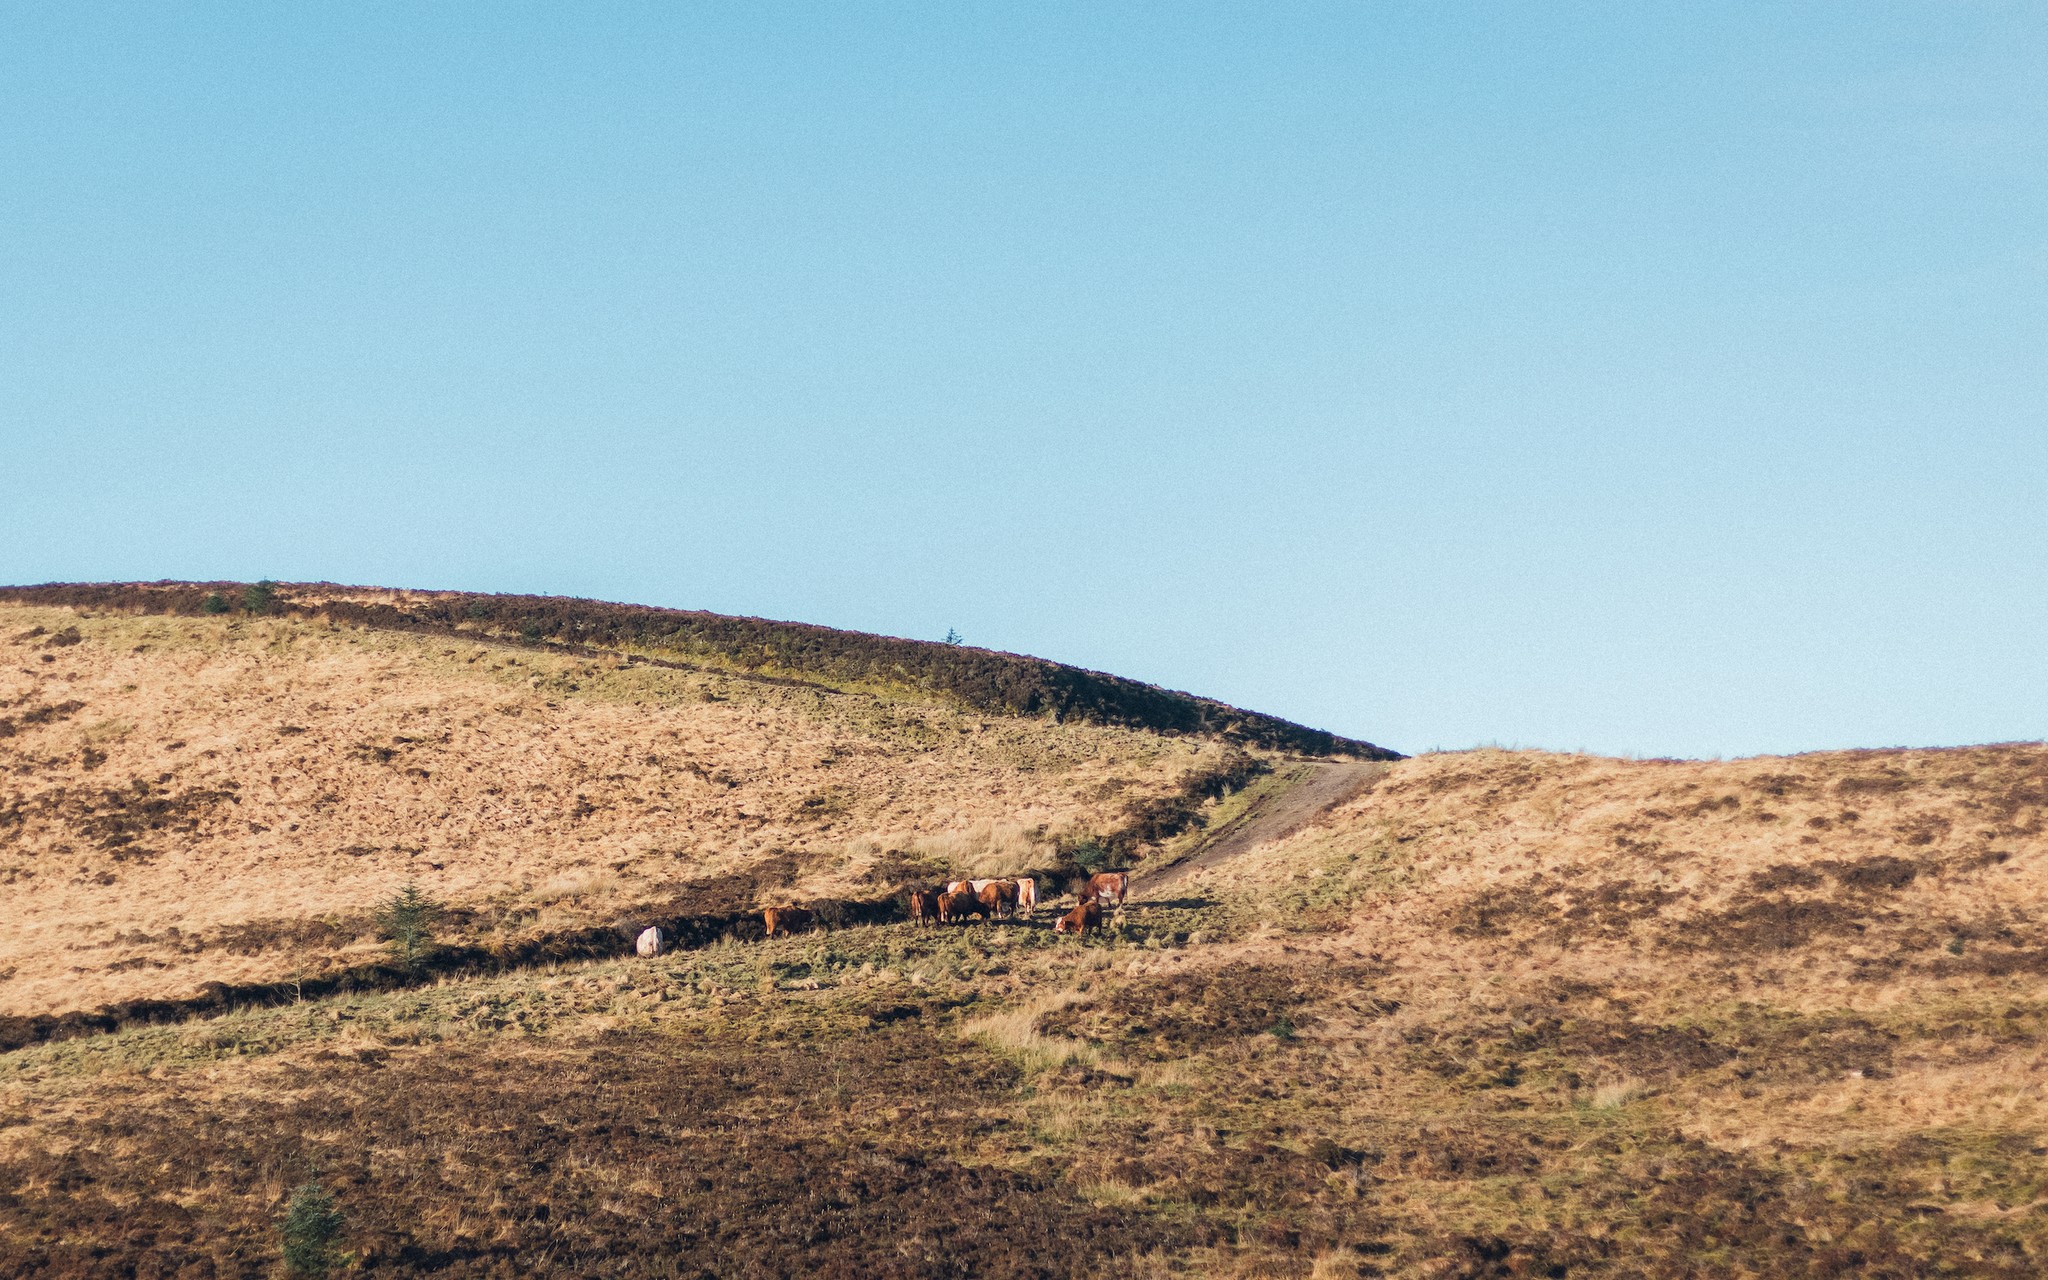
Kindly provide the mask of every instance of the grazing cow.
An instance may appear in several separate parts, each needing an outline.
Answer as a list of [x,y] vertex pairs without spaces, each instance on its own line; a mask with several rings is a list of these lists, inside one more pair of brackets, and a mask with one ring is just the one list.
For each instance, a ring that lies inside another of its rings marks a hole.
[[814,912],[792,905],[766,908],[763,913],[767,936],[771,938],[779,933],[788,935],[808,927],[814,920]]
[[974,894],[983,914],[990,920],[1000,919],[1014,910],[1016,899],[1016,885],[1012,881],[997,880],[987,882]]
[[1102,923],[1102,911],[1099,901],[1090,899],[1081,903],[1055,924],[1055,932],[1084,935],[1092,930],[1100,930]]
[[979,909],[979,904],[972,894],[962,891],[947,891],[938,896],[937,905],[938,917],[941,923],[951,923],[964,920]]
[[939,923],[940,919],[938,901],[940,895],[937,891],[923,890],[913,890],[910,894],[910,913],[913,921],[920,925],[931,925]]
[[1091,876],[1078,895],[1082,903],[1105,899],[1120,908],[1126,900],[1128,888],[1128,876],[1125,872],[1099,873]]
[[1037,895],[1035,879],[1028,877],[1020,877],[1015,882],[1017,890],[1016,903],[1018,913],[1026,918],[1030,918],[1037,905]]
[[635,945],[636,955],[645,958],[657,957],[662,954],[664,947],[664,934],[658,927],[649,927],[638,935]]
[[954,880],[946,883],[943,891],[947,893],[978,892],[978,889],[974,887],[973,882],[968,880]]

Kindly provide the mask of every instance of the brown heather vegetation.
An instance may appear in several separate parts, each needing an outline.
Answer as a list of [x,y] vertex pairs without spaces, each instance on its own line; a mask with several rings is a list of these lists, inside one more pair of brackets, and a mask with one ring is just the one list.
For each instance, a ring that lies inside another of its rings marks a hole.
[[[411,876],[452,900],[448,942],[508,960],[382,990],[306,986],[309,995],[0,1051],[0,1275],[275,1276],[278,1216],[292,1188],[317,1175],[347,1215],[348,1274],[472,1276],[2035,1276],[2048,1269],[2047,748],[2032,745],[1673,763],[1481,750],[1396,762],[1294,833],[1260,842],[1246,815],[1279,811],[1323,769],[1200,735],[964,711],[956,700],[844,692],[295,617],[137,615],[5,606],[0,876],[31,927],[5,933],[0,1002],[27,1015],[360,961],[372,899]],[[631,959],[622,929],[665,909],[697,919],[789,894],[883,901],[894,884],[960,869],[1040,865],[1085,835],[1140,851],[1137,902],[1107,934],[1078,943],[1037,922],[933,929],[884,922],[761,942],[722,928],[655,962]],[[587,940],[555,960],[518,942]]]

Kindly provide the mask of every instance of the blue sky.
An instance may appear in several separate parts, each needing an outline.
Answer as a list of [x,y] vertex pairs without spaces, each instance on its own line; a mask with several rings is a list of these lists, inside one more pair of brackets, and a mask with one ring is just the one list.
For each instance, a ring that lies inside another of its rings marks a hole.
[[17,6],[0,28],[0,581],[255,577],[571,594],[787,618],[1034,653],[1197,691],[1412,751],[1486,743],[1694,756],[2044,737],[2048,715],[2048,10],[2028,4],[1628,5]]

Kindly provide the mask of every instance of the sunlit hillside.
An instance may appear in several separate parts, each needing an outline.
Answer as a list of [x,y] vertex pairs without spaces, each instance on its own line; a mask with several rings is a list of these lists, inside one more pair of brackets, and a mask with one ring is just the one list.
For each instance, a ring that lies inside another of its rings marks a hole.
[[0,942],[0,1014],[53,1013],[127,1000],[187,996],[206,982],[244,983],[318,974],[377,953],[369,917],[377,900],[410,881],[449,903],[465,936],[499,944],[576,929],[821,896],[876,897],[914,879],[1056,864],[1059,841],[1112,833],[1243,753],[1231,743],[1077,720],[984,713],[947,698],[855,691],[704,666],[688,668],[537,644],[453,638],[297,616],[158,616],[0,604],[0,764],[0,871],[13,917]]
[[[0,1054],[0,1275],[277,1275],[294,1190],[317,1185],[340,1210],[338,1274],[947,1277],[2037,1276],[2048,1260],[2048,748],[2033,744],[1682,763],[1481,750],[1394,761],[1359,743],[1308,753],[1212,711],[1199,732],[1118,712],[993,711],[954,689],[694,659],[300,612],[207,612],[199,595],[172,613],[20,601],[2,606],[0,866],[10,912],[0,986],[12,1047]],[[1076,848],[1135,858],[1134,903],[1086,938],[1049,927],[1074,901],[1056,873],[1037,918],[923,928],[897,918],[897,889],[958,871],[1070,870]],[[409,880],[450,904],[436,942],[459,966],[395,967],[370,913]],[[863,905],[828,929],[763,941],[741,909],[789,899]],[[648,919],[713,922],[658,959],[632,956],[632,928]]]

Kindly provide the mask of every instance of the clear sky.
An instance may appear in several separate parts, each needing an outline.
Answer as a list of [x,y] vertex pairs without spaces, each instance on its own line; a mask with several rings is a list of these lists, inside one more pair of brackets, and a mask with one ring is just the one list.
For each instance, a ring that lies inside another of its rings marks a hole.
[[2048,12],[2040,4],[945,4],[916,5],[10,5],[0,19],[0,581],[255,577],[580,595],[784,618],[1027,652],[1184,688],[1412,751],[1485,743],[1681,756],[2044,737],[2048,719]]

